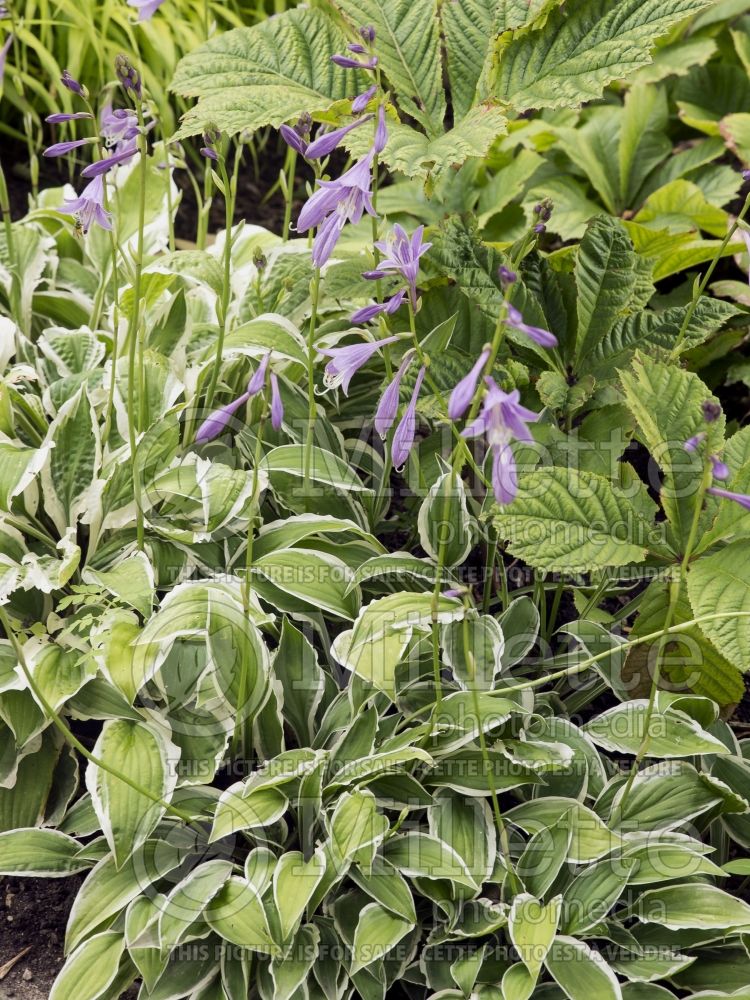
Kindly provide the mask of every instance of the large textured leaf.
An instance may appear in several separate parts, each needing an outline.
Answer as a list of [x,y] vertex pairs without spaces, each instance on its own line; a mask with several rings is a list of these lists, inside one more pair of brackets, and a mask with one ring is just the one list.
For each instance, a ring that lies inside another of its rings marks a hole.
[[231,133],[244,129],[255,129],[268,124],[276,126],[305,112],[325,112],[335,101],[355,94],[361,82],[351,70],[343,69],[330,62],[330,55],[345,48],[344,36],[329,17],[316,10],[298,8],[249,28],[239,28],[216,36],[181,60],[172,82],[172,89],[183,96],[198,96],[200,101],[184,118],[179,135],[186,136],[200,132],[206,123],[214,122],[220,129]]
[[[125,720],[114,720],[106,723],[95,746],[96,756],[154,795],[164,800],[170,798],[177,779],[176,763],[179,753],[177,747],[168,740],[161,729]],[[164,813],[163,807],[116,776],[91,763],[86,774],[87,786],[103,830],[113,852],[118,868],[124,864],[136,848],[143,844]]]
[[655,531],[652,521],[655,506],[642,490],[631,499],[615,492],[609,481],[593,473],[553,467],[538,470],[521,478],[518,496],[511,505],[493,510],[493,520],[501,538],[510,539],[509,551],[535,567],[549,571],[583,572],[594,567],[619,566],[643,561]]
[[706,621],[701,624],[701,628],[717,648],[741,670],[746,670],[750,659],[750,616],[742,616],[737,612],[750,612],[750,540],[739,540],[713,555],[699,559],[692,566],[688,575],[688,591],[691,603],[697,617],[718,612],[730,613],[730,617]]
[[706,426],[701,404],[714,399],[699,377],[674,366],[636,358],[632,373],[623,373],[621,377],[628,406],[639,424],[642,438],[655,462],[664,473],[661,500],[672,527],[678,547],[685,543],[692,523],[698,486],[702,472],[701,463],[684,451],[684,442],[698,432],[705,429],[709,435],[704,445],[709,452],[720,452],[723,439],[723,417]]
[[441,132],[446,109],[446,100],[442,85],[439,30],[436,0],[332,0],[356,29],[365,24],[372,25],[377,31],[377,52],[382,70],[394,89],[402,108],[424,125],[429,133],[436,135]]
[[654,41],[681,20],[709,5],[709,0],[620,0],[574,0],[561,10],[552,13],[543,27],[513,39],[503,52],[493,92],[517,109],[569,106],[598,98],[606,85],[613,80],[627,76],[650,61]]
[[101,465],[101,449],[99,429],[92,405],[83,386],[62,408],[50,427],[47,440],[52,446],[49,462],[42,470],[41,478],[45,501],[45,512],[51,517],[61,534],[65,533],[66,528],[75,524],[78,518],[94,504],[93,487]]
[[[507,132],[507,117],[500,107],[492,103],[484,103],[471,108],[451,129],[433,139],[405,123],[388,121],[388,141],[380,159],[392,169],[411,177],[425,178],[430,174],[438,174],[453,166],[462,164],[467,158],[483,156],[487,151],[496,137]],[[352,132],[346,145],[357,156],[365,153],[371,141],[370,133],[361,129]]]

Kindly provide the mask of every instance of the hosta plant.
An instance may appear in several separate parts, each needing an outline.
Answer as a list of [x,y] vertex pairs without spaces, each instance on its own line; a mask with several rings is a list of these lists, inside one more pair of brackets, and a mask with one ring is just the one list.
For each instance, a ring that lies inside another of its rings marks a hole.
[[[743,695],[750,619],[750,441],[700,374],[746,336],[746,309],[706,293],[723,255],[742,252],[746,203],[717,225],[704,273],[676,294],[619,201],[587,215],[578,243],[548,244],[555,200],[540,196],[518,230],[490,243],[460,199],[461,176],[527,111],[597,100],[609,83],[649,65],[654,40],[672,30],[679,50],[681,22],[709,6],[702,2],[525,4],[350,2],[301,8],[213,40],[181,63],[174,89],[199,98],[180,135],[200,132],[208,182],[225,200],[227,224],[206,247],[175,248],[176,168],[137,65],[118,59],[118,108],[101,108],[68,78],[76,114],[90,139],[48,154],[95,148],[76,190],[49,190],[0,236],[2,392],[0,398],[0,873],[44,877],[84,876],[67,924],[66,961],[52,989],[52,1000],[116,998],[135,985],[142,1000],[315,1000],[429,998],[616,1000],[748,996],[749,746],[731,717]],[[233,220],[244,149],[232,132],[277,126],[286,146],[287,226],[281,235]],[[402,209],[403,183],[390,185],[382,165],[419,181],[419,200]],[[303,206],[293,201],[294,177],[310,182]],[[624,129],[636,87],[614,115]]]

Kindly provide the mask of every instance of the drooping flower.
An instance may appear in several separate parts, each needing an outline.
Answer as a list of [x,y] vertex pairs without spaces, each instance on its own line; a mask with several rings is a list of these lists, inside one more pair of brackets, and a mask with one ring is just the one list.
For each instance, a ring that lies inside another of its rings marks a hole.
[[723,481],[727,480],[730,475],[730,471],[727,465],[716,455],[710,455],[709,459],[711,463],[713,477],[718,480]]
[[394,434],[391,452],[391,458],[393,466],[397,471],[403,468],[408,458],[414,442],[417,421],[416,416],[416,407],[421,386],[425,376],[426,368],[422,366],[418,374],[409,404],[403,414]]
[[371,70],[375,69],[378,63],[378,59],[375,55],[368,58],[359,60],[346,55],[336,54],[330,57],[332,62],[341,67],[346,68],[365,70]]
[[150,19],[160,7],[164,0],[127,0],[128,5],[138,10],[138,21],[141,22]]
[[48,115],[45,119],[46,123],[53,124],[58,124],[76,120],[92,119],[93,115],[88,112],[76,112],[74,113],[55,113]]
[[60,142],[47,147],[43,152],[44,157],[49,158],[66,155],[73,150],[80,147],[91,143],[95,141],[92,137],[89,137],[80,139]]
[[526,424],[539,420],[539,415],[521,405],[518,389],[507,394],[499,388],[492,377],[485,375],[485,383],[488,390],[484,398],[480,415],[461,434],[465,437],[473,437],[484,434],[493,453],[492,481],[495,498],[501,504],[510,504],[517,494],[517,473],[511,443],[513,439],[527,442],[534,440]]
[[384,391],[379,402],[374,419],[374,428],[381,438],[385,438],[397,415],[401,382],[414,356],[414,351],[410,350],[405,353],[398,370]]
[[284,410],[279,388],[277,375],[272,371],[270,375],[271,393],[271,420],[272,426],[275,430],[279,430],[283,422]]
[[[249,380],[246,391],[230,403],[212,412],[202,423],[197,431],[195,439],[197,443],[205,443],[215,438],[225,430],[232,416],[252,397],[256,395],[264,389],[267,377],[271,351],[268,351]],[[272,372],[271,377],[272,400],[271,409],[272,425],[276,428],[280,427],[283,416],[283,407],[278,391],[278,385]]]
[[737,503],[746,509],[750,510],[750,495],[734,492],[718,487],[708,487],[707,493],[720,498],[728,499]]
[[389,236],[384,241],[377,241],[375,245],[384,255],[373,272],[367,272],[367,278],[400,275],[407,283],[412,304],[416,308],[417,299],[416,288],[420,259],[433,245],[422,241],[425,226],[419,226],[410,238],[400,224],[395,224]]
[[304,155],[308,145],[306,140],[298,133],[296,129],[286,124],[282,124],[279,130],[282,137],[287,144],[299,154]]
[[702,431],[692,436],[684,442],[683,449],[687,452],[692,453],[696,452],[700,445],[705,440],[707,436],[706,432]]
[[377,91],[377,85],[375,84],[354,98],[352,102],[352,113],[360,113],[365,110],[371,99],[373,98]]
[[525,323],[521,312],[511,304],[507,303],[506,323],[512,328],[523,333],[542,347],[549,348],[557,346],[558,340],[550,331]]
[[84,94],[84,88],[76,79],[75,80],[66,68],[61,75],[60,81],[68,90],[77,95],[80,96]]
[[374,341],[365,341],[343,347],[319,349],[321,354],[331,359],[326,366],[324,373],[324,382],[327,388],[335,388],[341,386],[345,394],[348,394],[349,385],[352,377],[379,349],[400,339],[397,335]]
[[385,115],[385,107],[381,104],[378,109],[378,118],[373,143],[373,150],[378,155],[384,150],[387,143],[388,136]]
[[470,370],[456,385],[452,391],[448,404],[448,414],[451,420],[456,420],[462,417],[473,401],[476,391],[478,381],[490,355],[490,350],[486,347],[479,356],[477,360]]
[[81,176],[87,179],[94,177],[100,176],[108,172],[116,166],[130,161],[135,154],[139,152],[136,145],[135,141],[132,139],[130,143],[125,145],[123,149],[113,155],[91,163],[81,171]]
[[113,109],[110,103],[102,109],[100,117],[100,129],[102,137],[106,146],[116,152],[121,151],[123,147],[137,136],[139,131],[137,113],[131,109]]
[[59,211],[77,216],[84,233],[88,232],[94,222],[104,229],[110,230],[112,227],[110,214],[104,209],[104,185],[103,178],[99,174],[84,189],[77,199],[66,201]]
[[304,153],[305,157],[309,160],[319,159],[328,155],[336,149],[347,134],[365,122],[371,120],[372,115],[367,115],[354,122],[335,130],[323,134],[308,145]]
[[371,194],[373,152],[371,151],[336,180],[318,182],[320,186],[302,208],[297,223],[297,230],[302,233],[313,227],[318,227],[312,250],[312,260],[315,267],[322,267],[331,255],[346,222],[358,223],[365,211],[375,217]]
[[406,290],[402,289],[382,303],[378,303],[363,307],[352,314],[350,318],[352,323],[365,323],[370,321],[380,314],[394,314],[403,303],[406,297]]

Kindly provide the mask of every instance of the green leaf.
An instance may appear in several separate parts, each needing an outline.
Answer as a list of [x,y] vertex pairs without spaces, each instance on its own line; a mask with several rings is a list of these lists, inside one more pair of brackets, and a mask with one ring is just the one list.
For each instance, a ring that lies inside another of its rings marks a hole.
[[164,954],[183,941],[191,926],[201,915],[204,909],[223,887],[233,870],[232,864],[226,860],[214,859],[200,864],[194,869],[172,889],[160,910],[158,921],[159,943]]
[[151,614],[154,595],[154,567],[145,552],[135,552],[130,557],[108,571],[102,571],[87,567],[83,570],[82,577],[84,583],[95,583],[135,609],[145,618]]
[[362,89],[362,77],[331,62],[331,54],[344,51],[346,40],[331,18],[317,9],[297,8],[265,20],[252,28],[239,28],[219,34],[183,58],[178,65],[171,86],[181,96],[199,97],[198,104],[187,113],[177,135],[183,138],[198,133],[209,123],[228,133],[270,125],[275,127],[306,112],[324,113],[336,102]]
[[621,836],[610,830],[593,811],[575,800],[556,796],[551,796],[533,800],[514,807],[505,814],[508,820],[533,835],[552,828],[570,831],[570,843],[567,860],[577,863],[593,862],[623,844]]
[[381,842],[388,829],[388,820],[378,812],[375,798],[371,792],[358,789],[350,793],[345,793],[339,799],[330,821],[330,840],[335,857],[343,862],[351,860],[361,849]]
[[52,446],[48,464],[42,469],[41,477],[46,512],[62,535],[69,526],[73,526],[83,513],[94,515],[98,501],[93,494],[93,487],[101,467],[101,447],[98,421],[84,386],[65,403],[50,426],[46,442]]
[[[360,611],[353,628],[338,635],[332,647],[332,655],[347,669],[368,681],[393,699],[395,695],[395,670],[415,629],[425,631],[432,619],[432,594],[397,593],[371,602]],[[437,619],[440,624],[463,616],[463,605],[452,599],[441,597],[437,605]]]
[[540,469],[520,478],[518,495],[512,504],[503,508],[493,507],[492,518],[500,537],[509,539],[510,552],[535,567],[547,571],[583,572],[596,567],[619,566],[644,561],[650,546],[658,540],[659,532],[652,522],[656,507],[641,488],[630,498],[616,492],[608,480],[596,474],[568,468],[553,467]]
[[732,617],[701,622],[701,628],[718,650],[740,669],[746,669],[750,656],[750,616],[743,617],[739,612],[750,613],[750,540],[741,540],[732,543],[711,556],[703,556],[692,564],[688,574],[688,592],[696,618],[716,612],[727,613]]
[[716,236],[722,236],[726,234],[728,217],[723,210],[710,203],[697,185],[685,179],[676,179],[661,187],[650,195],[633,220],[637,224],[642,225],[662,231],[667,230],[671,232],[691,232],[702,230]]
[[322,698],[325,685],[325,676],[318,662],[316,651],[306,636],[285,617],[282,626],[281,639],[273,661],[272,672],[282,687],[284,719],[294,730],[301,746],[309,745],[313,738],[315,713]]
[[[333,616],[353,620],[359,608],[360,596],[358,589],[349,585],[353,583],[353,572],[342,560],[332,555],[311,549],[294,548],[277,550],[253,561],[253,573],[258,576],[257,587],[264,597],[263,581],[267,579],[273,588],[272,594],[278,599],[274,602],[278,608],[292,612],[299,610],[300,602],[310,609],[319,608]],[[293,600],[288,603],[284,600],[284,595],[289,595]]]
[[[176,783],[177,776],[176,765],[180,750],[165,736],[163,729],[148,725],[145,721],[138,723],[122,720],[112,720],[105,723],[94,748],[94,755],[154,795],[168,802]],[[136,849],[145,842],[164,812],[164,807],[97,765],[90,763],[86,773],[86,783],[105,835],[114,855],[117,867],[121,868]]]
[[414,925],[417,919],[412,893],[405,879],[392,865],[380,858],[368,873],[357,866],[352,866],[348,872],[348,877],[363,891],[395,915]]
[[[311,450],[310,479],[315,482],[323,483],[343,491],[370,492],[361,482],[345,461],[331,452],[313,446]],[[266,454],[261,467],[268,472],[273,483],[275,473],[286,473],[295,477],[304,478],[304,446],[293,444],[276,447]]]
[[243,879],[233,875],[208,905],[205,911],[205,918],[210,927],[226,940],[233,944],[251,951],[273,954],[279,950],[271,938],[264,908],[257,892]]
[[21,828],[14,830],[0,833],[0,870],[3,875],[44,877],[48,878],[61,877],[80,872],[89,867],[89,862],[79,856],[82,847],[76,840],[56,830],[32,828]]
[[[455,166],[461,166],[468,158],[484,156],[496,138],[507,131],[507,116],[501,108],[491,103],[483,103],[469,110],[465,116],[455,122],[455,126],[438,137],[432,139],[407,124],[389,122],[387,144],[381,156],[382,161],[392,169],[409,177],[427,178],[430,174],[438,175]],[[364,155],[370,143],[369,137],[358,130],[350,134],[352,138],[345,144],[358,155]]]
[[542,107],[571,106],[600,97],[605,86],[613,80],[626,77],[651,61],[651,53],[655,40],[680,21],[708,6],[710,0],[618,0],[574,0],[561,10],[552,12],[542,28],[514,37],[503,51],[493,90],[494,94],[518,110]]
[[531,976],[536,980],[555,936],[559,923],[561,904],[561,896],[555,896],[546,905],[527,893],[521,893],[515,896],[508,917],[508,930],[512,943]]
[[[647,743],[647,757],[677,758],[695,755],[725,753],[729,752],[722,742],[701,728],[697,722],[682,712],[668,709],[664,712],[654,711],[651,717]],[[615,753],[637,754],[643,744],[646,731],[648,704],[647,699],[637,699],[616,706],[602,713],[584,725],[583,730],[597,745]]]
[[646,923],[656,923],[674,930],[694,929],[719,929],[725,932],[734,927],[750,926],[750,904],[712,885],[692,883],[688,885],[671,885],[647,891],[630,908],[631,914]]
[[412,832],[389,839],[384,846],[384,857],[405,875],[414,878],[447,879],[472,889],[477,888],[465,862],[449,845],[434,837],[424,833]]
[[49,994],[50,1000],[96,1000],[104,995],[107,989],[116,977],[125,945],[124,936],[120,933],[107,931],[93,936],[82,944],[70,955],[55,981]]
[[326,868],[326,859],[323,851],[320,847],[307,862],[300,851],[289,851],[282,855],[273,873],[273,896],[278,914],[282,938],[285,942],[294,931],[302,916],[318,884],[324,876]]
[[244,782],[237,782],[222,792],[217,806],[213,824],[209,838],[210,843],[242,830],[251,830],[270,825],[278,821],[286,812],[289,804],[286,796],[276,788],[263,788],[244,794]]
[[441,631],[441,644],[443,648],[443,659],[452,670],[455,679],[464,690],[475,690],[490,691],[495,685],[495,677],[501,670],[504,641],[502,630],[496,619],[489,615],[471,615],[458,622],[448,623]]
[[473,104],[487,50],[494,33],[495,22],[499,5],[497,0],[453,0],[440,5],[440,15],[446,48],[448,78],[450,82],[451,99],[456,117],[461,117],[469,111]]
[[703,417],[702,404],[707,401],[717,402],[697,375],[683,370],[676,366],[636,357],[632,373],[621,373],[627,405],[638,422],[642,438],[664,475],[661,500],[679,546],[685,545],[692,524],[698,486],[702,472],[702,463],[684,450],[684,442],[698,432],[705,430],[708,436],[704,447],[711,453],[722,451],[724,416],[707,426]]
[[443,560],[441,565],[451,567],[461,564],[466,558],[473,544],[473,524],[468,509],[466,491],[463,480],[452,472],[444,472],[434,483],[420,506],[417,524],[421,545],[434,561],[438,563],[441,547]]
[[413,924],[397,916],[377,902],[371,902],[362,909],[355,931],[352,949],[353,953],[352,974],[366,967],[381,958],[403,938],[411,929]]
[[623,1000],[619,983],[612,969],[601,955],[584,942],[571,937],[561,935],[556,938],[545,959],[545,965],[553,978],[571,1000],[590,1000],[594,997],[598,1000]]
[[578,293],[577,305],[578,325],[576,353],[578,357],[586,357],[598,342],[608,334],[618,317],[626,310],[642,282],[642,269],[627,232],[619,221],[606,216],[600,216],[587,229],[576,256],[575,276]]
[[577,875],[565,891],[563,898],[563,911],[562,930],[567,934],[581,936],[602,921],[607,915],[623,892],[629,880],[630,871],[637,866],[637,862],[631,859],[618,859],[615,863],[609,858],[589,866]]
[[354,32],[364,25],[371,25],[376,29],[377,51],[381,69],[394,89],[402,108],[418,121],[433,135],[440,134],[446,110],[446,100],[442,84],[439,29],[436,0],[332,0],[348,19]]

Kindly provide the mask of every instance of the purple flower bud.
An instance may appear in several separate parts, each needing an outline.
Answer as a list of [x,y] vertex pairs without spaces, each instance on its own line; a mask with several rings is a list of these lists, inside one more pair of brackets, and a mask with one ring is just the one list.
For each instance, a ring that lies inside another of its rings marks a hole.
[[107,158],[91,163],[81,171],[81,176],[87,179],[105,174],[114,167],[130,160],[138,151],[134,141],[132,141],[121,151]]
[[464,588],[451,588],[442,592],[442,596],[446,598],[459,598],[463,597],[464,593],[466,592]]
[[451,420],[456,420],[462,417],[473,401],[476,391],[478,380],[490,355],[490,349],[484,349],[466,376],[460,380],[454,388],[449,399],[448,408],[448,414]]
[[215,411],[200,425],[195,438],[196,443],[202,444],[214,439],[225,430],[231,418],[250,398],[250,392],[245,392],[232,402]]
[[264,357],[248,383],[247,391],[249,396],[257,395],[265,386],[267,370],[271,354],[270,349]]
[[93,115],[88,112],[78,112],[74,113],[55,113],[47,116],[45,121],[50,124],[58,124],[75,120],[92,119]]
[[706,432],[699,432],[685,441],[683,448],[686,452],[692,453],[696,452],[700,445],[706,438]]
[[500,266],[498,270],[498,277],[502,284],[506,286],[514,283],[517,279],[517,274],[505,266]]
[[545,232],[546,228],[545,224],[540,222],[534,225],[533,229],[537,234],[541,234]]
[[80,83],[72,77],[67,69],[63,71],[60,81],[68,90],[77,95],[83,95],[84,89]]
[[387,141],[388,135],[387,131],[384,106],[380,105],[378,109],[378,117],[373,144],[373,149],[376,154],[380,154],[385,148]]
[[750,495],[737,493],[716,487],[709,487],[706,492],[717,497],[731,500],[739,504],[746,509],[750,510]]
[[343,55],[336,54],[330,57],[332,62],[341,67],[354,69],[371,70],[377,66],[378,62],[377,57],[373,56],[366,60],[359,60]]
[[730,475],[730,471],[727,465],[716,455],[711,455],[710,460],[712,468],[713,477],[718,480],[723,481],[727,480]]
[[282,137],[287,144],[299,154],[304,155],[307,148],[307,142],[299,135],[295,129],[286,124],[282,124],[279,130]]
[[750,181],[750,171],[749,169],[746,169],[742,170],[741,175],[744,181]]
[[85,138],[76,140],[66,141],[54,144],[47,148],[43,152],[43,156],[49,158],[61,156],[65,155],[75,149],[95,141],[93,138]]
[[118,54],[115,58],[115,72],[121,85],[125,91],[131,90],[136,97],[140,98],[141,94],[141,79],[139,74],[124,54]]
[[402,379],[411,362],[415,352],[409,349],[404,356],[397,372],[384,391],[379,402],[374,419],[374,426],[376,431],[383,440],[386,436],[395,419],[398,411],[400,387]]
[[329,154],[336,149],[345,136],[354,129],[372,118],[372,115],[367,115],[347,125],[335,130],[322,135],[309,144],[305,153],[306,158],[310,160],[319,159]]
[[376,36],[376,29],[372,26],[369,25],[360,27],[360,35],[366,43],[370,44],[374,43]]
[[383,303],[374,304],[362,308],[354,313],[350,318],[353,323],[359,324],[369,322],[378,315],[385,313],[391,315],[393,315],[403,303],[406,297],[406,290],[401,290],[395,294]]
[[557,339],[551,332],[544,329],[530,325],[524,322],[523,317],[519,310],[511,304],[507,302],[507,310],[506,323],[512,328],[527,335],[531,339],[542,347],[548,348],[557,346]]
[[414,442],[417,421],[416,416],[416,407],[419,394],[426,370],[425,366],[421,366],[410,401],[396,429],[392,444],[391,456],[393,465],[397,471],[403,468],[408,458]]
[[377,85],[374,85],[353,99],[352,104],[352,113],[360,113],[365,110],[371,99],[373,98],[377,91]]
[[366,49],[362,44],[358,43],[351,43],[347,45],[347,49],[353,53],[362,54],[366,54]]
[[702,407],[702,411],[704,419],[707,423],[715,422],[721,416],[722,412],[721,406],[717,403],[710,399],[703,402]]
[[282,399],[280,394],[277,375],[272,371],[270,375],[271,393],[271,420],[272,426],[276,431],[281,428],[283,421],[284,411]]
[[209,147],[201,147],[200,150],[200,154],[204,157],[212,160],[213,161],[219,161],[219,155],[213,148]]

